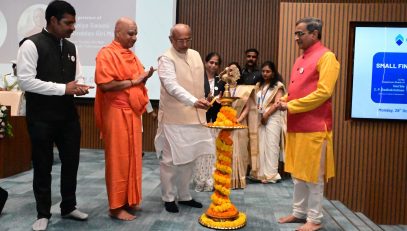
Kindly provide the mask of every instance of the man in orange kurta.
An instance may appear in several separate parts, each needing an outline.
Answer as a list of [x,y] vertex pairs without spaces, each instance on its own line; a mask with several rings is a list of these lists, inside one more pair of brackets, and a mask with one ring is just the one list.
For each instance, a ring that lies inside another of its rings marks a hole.
[[340,65],[333,53],[320,42],[322,30],[322,20],[315,18],[304,18],[296,21],[295,36],[295,41],[303,52],[297,59],[292,69],[287,95],[283,97],[275,104],[283,110],[287,110],[287,134],[285,154],[285,171],[290,172],[294,182],[293,201],[293,209],[292,214],[279,218],[279,223],[291,223],[306,222],[295,230],[304,231],[314,231],[322,228],[322,208],[323,194],[325,181],[334,176],[333,136],[332,127],[333,122],[332,115],[332,103],[331,99],[340,70]]
[[105,157],[105,174],[109,205],[109,216],[123,220],[132,220],[136,217],[127,211],[140,205],[142,197],[141,193],[142,171],[142,129],[141,116],[148,102],[147,91],[145,87],[145,81],[155,72],[152,67],[146,73],[139,60],[131,50],[137,38],[137,25],[131,18],[120,18],[116,23],[114,41],[100,50],[96,58],[96,66],[95,81],[97,85],[95,104],[95,113],[97,126],[104,141]]

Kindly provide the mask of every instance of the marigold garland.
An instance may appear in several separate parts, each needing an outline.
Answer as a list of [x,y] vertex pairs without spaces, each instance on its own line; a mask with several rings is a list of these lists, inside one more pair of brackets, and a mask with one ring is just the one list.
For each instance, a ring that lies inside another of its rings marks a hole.
[[213,125],[218,126],[234,126],[238,125],[236,117],[236,110],[235,110],[231,107],[227,106],[223,106],[220,110],[217,115],[217,118]]
[[218,159],[223,162],[227,164],[232,163],[232,158],[231,158],[227,156],[219,156]]
[[[230,189],[227,188],[229,187],[224,187],[221,185],[214,185],[214,188],[220,192],[224,195],[229,196],[230,194]],[[228,186],[230,186],[229,184]]]
[[236,207],[232,204],[228,208],[228,209],[224,211],[218,211],[223,209],[221,208],[223,207],[216,207],[211,205],[206,213],[206,215],[215,219],[236,219],[237,216],[239,212]]
[[218,174],[214,174],[214,179],[215,181],[223,184],[223,185],[230,184],[230,177],[223,175],[219,173]]
[[216,221],[208,217],[207,216],[206,214],[202,214],[200,218],[200,222],[207,225],[207,227],[208,227],[216,229],[233,229],[240,228],[244,226],[246,222],[246,216],[244,213],[240,212],[237,219],[229,221]]
[[217,152],[219,149],[219,151],[232,152],[233,150],[233,149],[232,145],[229,145],[223,142],[219,139],[218,140],[217,138],[215,143],[217,148]]
[[228,166],[223,165],[220,163],[216,163],[216,169],[220,170],[221,172],[228,173],[228,174],[232,173],[232,168]]
[[219,195],[215,195],[217,194],[215,192],[211,197],[212,202],[216,205],[219,205],[225,203],[230,203],[230,199],[228,198],[223,198]]
[[214,205],[213,202],[210,206],[210,208],[216,212],[219,212],[220,213],[228,211],[232,206],[233,205],[229,202],[225,202],[227,203],[224,203],[220,205]]
[[[231,137],[231,130],[221,130],[215,142],[216,144],[217,159],[215,164],[216,170],[213,175],[215,192],[212,194],[211,199],[212,203],[204,214],[200,217],[199,222],[206,227],[217,229],[235,229],[243,227],[246,223],[246,215],[238,211],[238,210],[232,203],[229,198],[231,185],[232,161],[233,141]],[[216,120],[213,125],[218,126],[233,126],[238,125],[236,118],[236,111],[232,108],[228,106],[222,106]]]

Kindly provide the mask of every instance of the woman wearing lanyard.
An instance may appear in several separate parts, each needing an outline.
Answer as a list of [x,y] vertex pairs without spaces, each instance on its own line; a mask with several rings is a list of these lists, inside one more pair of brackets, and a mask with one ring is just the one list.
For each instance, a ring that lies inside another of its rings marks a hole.
[[258,157],[259,169],[255,172],[252,171],[252,177],[264,183],[275,183],[281,179],[281,177],[278,172],[278,168],[280,149],[280,144],[284,121],[283,114],[281,111],[274,107],[274,102],[276,102],[284,95],[285,89],[280,75],[277,71],[273,62],[267,61],[262,64],[262,80],[257,95],[257,107],[259,114],[259,120],[260,122],[258,131],[259,137],[259,153]]

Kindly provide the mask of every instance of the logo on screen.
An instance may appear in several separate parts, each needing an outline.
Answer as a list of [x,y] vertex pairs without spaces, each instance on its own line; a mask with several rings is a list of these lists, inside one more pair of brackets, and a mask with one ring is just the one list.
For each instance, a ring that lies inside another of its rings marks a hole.
[[404,38],[400,33],[395,39],[397,45],[399,46],[403,44]]

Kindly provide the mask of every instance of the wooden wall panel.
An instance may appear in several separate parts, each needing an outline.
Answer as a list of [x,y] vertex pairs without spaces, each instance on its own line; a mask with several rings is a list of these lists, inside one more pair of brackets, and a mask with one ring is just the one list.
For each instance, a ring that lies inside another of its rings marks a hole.
[[103,144],[101,140],[99,138],[99,133],[97,127],[96,129],[96,124],[94,116],[94,109],[93,104],[94,100],[92,99],[86,99],[82,100],[82,99],[75,105],[77,105],[77,109],[80,116],[80,121],[82,133],[81,138],[81,147],[84,148],[102,149],[103,148]]
[[321,18],[324,22],[322,42],[336,54],[341,64],[341,71],[333,98],[334,110],[334,147],[336,162],[336,177],[327,185],[326,196],[331,199],[340,200],[355,211],[361,211],[376,222],[382,224],[407,224],[407,218],[406,212],[407,202],[407,123],[399,121],[354,121],[345,119],[347,71],[348,63],[347,57],[348,51],[349,21],[407,21],[407,4],[396,1],[392,3],[378,3],[363,1],[354,1],[354,3],[300,3],[292,1],[280,3],[279,47],[278,56],[279,70],[288,81],[290,70],[299,52],[294,40],[295,21],[300,18],[309,16]]
[[[13,137],[8,137],[0,138],[0,178],[11,176],[22,172],[31,169],[31,144],[29,136],[27,129],[26,118],[21,116],[13,116],[8,118],[10,123],[13,127]],[[7,111],[10,112],[10,110]]]
[[279,1],[260,0],[178,0],[178,22],[189,24],[192,29],[193,38],[191,47],[200,52],[203,59],[208,52],[215,51],[220,53],[224,61],[222,67],[233,61],[237,61],[243,66],[245,62],[245,50],[253,47],[258,49],[260,53],[258,64],[266,60],[271,60],[277,63],[278,27],[278,15]]
[[[82,131],[81,143],[81,147],[84,148],[103,149],[103,142],[99,138],[99,132],[96,126],[94,115],[93,99],[81,99],[76,103],[78,111],[80,115],[80,120]],[[154,146],[154,138],[156,133],[157,127],[157,121],[152,118],[149,114],[145,113],[143,116],[143,142],[142,146],[144,151],[152,152],[155,151]],[[158,102],[153,102],[154,110],[157,111]]]

